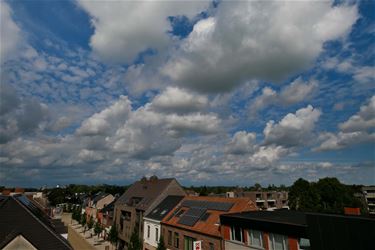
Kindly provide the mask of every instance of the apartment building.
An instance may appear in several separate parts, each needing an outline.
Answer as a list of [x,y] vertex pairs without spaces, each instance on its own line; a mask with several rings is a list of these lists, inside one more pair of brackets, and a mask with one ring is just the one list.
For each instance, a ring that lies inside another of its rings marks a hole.
[[251,199],[257,206],[259,209],[264,210],[271,210],[285,208],[289,208],[288,205],[288,192],[284,191],[248,191],[236,192],[232,191],[234,192],[227,192],[227,197],[247,197]]
[[374,214],[375,216],[375,186],[364,186],[363,188],[362,186],[362,191],[366,204],[369,214]]

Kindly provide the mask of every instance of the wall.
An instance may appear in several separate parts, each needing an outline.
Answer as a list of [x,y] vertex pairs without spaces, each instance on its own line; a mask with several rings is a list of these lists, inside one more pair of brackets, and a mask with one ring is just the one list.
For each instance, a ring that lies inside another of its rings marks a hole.
[[[223,250],[223,242],[221,238],[213,237],[196,232],[185,230],[181,228],[174,227],[163,224],[162,224],[161,228],[164,239],[165,245],[168,249],[170,249],[177,250],[175,249],[183,250],[184,248],[184,236],[188,236],[189,237],[194,238],[198,241],[201,240],[202,242],[202,249],[206,250],[210,250],[209,242],[214,244],[214,249],[217,250]],[[176,231],[179,235],[179,248],[175,248],[174,246],[173,237]],[[172,231],[172,245],[168,245],[168,230]]]
[[[161,228],[160,223],[158,223],[154,221],[146,219],[144,219],[144,232],[143,236],[144,242],[145,243],[143,249],[154,249],[157,247],[161,232]],[[148,239],[147,234],[148,230],[148,226],[150,226],[150,236]],[[156,241],[156,229],[158,229],[158,238]]]

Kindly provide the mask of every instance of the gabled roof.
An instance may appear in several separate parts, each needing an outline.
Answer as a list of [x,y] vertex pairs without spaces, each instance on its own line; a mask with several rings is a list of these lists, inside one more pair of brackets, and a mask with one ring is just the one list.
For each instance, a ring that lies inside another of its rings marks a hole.
[[100,192],[96,194],[92,199],[92,204],[95,204],[102,199],[110,195],[110,194]]
[[233,198],[211,197],[196,197],[188,196],[183,199],[167,216],[165,216],[161,223],[182,229],[186,229],[198,233],[217,237],[221,237],[220,230],[219,232],[220,215],[226,213],[232,213],[246,211],[253,211],[257,209],[255,204],[248,198]]
[[185,197],[183,196],[167,196],[162,202],[145,216],[147,218],[154,220],[161,221],[177,204]]
[[2,248],[20,234],[39,250],[48,249],[54,249],[59,250],[72,249],[68,242],[61,236],[57,234],[51,222],[47,216],[35,206],[24,196],[0,196],[0,249]]
[[145,211],[150,207],[153,202],[172,182],[177,181],[173,178],[163,179],[154,179],[156,178],[148,180],[144,179],[136,182],[128,188],[124,194],[116,201],[115,205],[119,205],[124,204],[134,207],[137,209]]
[[114,200],[99,211],[103,212],[102,213],[110,212],[114,210],[114,207],[116,200]]

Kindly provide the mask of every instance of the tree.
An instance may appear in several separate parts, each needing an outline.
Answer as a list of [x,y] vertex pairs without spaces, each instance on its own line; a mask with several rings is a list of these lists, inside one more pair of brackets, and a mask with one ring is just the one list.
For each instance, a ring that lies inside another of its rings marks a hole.
[[97,235],[99,239],[99,234],[103,231],[101,230],[103,230],[101,225],[98,220],[95,224],[94,229],[95,235]]
[[166,250],[166,246],[165,245],[163,236],[161,235],[157,246],[157,250]]
[[108,239],[113,245],[117,245],[118,237],[118,232],[115,224],[113,224],[109,232]]
[[86,213],[84,212],[81,216],[80,224],[83,226],[85,226],[87,221],[86,217],[87,217]]
[[295,181],[290,190],[289,195],[289,205],[291,209],[303,211],[315,212],[320,209],[319,208],[320,204],[320,199],[319,194],[313,186],[307,181],[301,178],[300,178],[296,181]]
[[139,237],[137,230],[138,229],[135,229],[132,234],[131,236],[129,245],[128,250],[140,250],[142,249],[142,245],[140,240]]
[[94,220],[92,216],[90,216],[88,222],[87,221],[87,226],[89,230],[93,228],[94,224]]

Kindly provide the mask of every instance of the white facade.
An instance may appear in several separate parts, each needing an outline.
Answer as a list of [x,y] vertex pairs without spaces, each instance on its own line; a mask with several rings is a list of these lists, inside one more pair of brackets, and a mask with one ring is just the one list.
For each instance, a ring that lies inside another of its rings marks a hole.
[[144,233],[143,237],[144,241],[144,248],[151,249],[154,247],[156,250],[159,241],[161,232],[161,228],[160,221],[153,220],[148,218],[144,218]]

